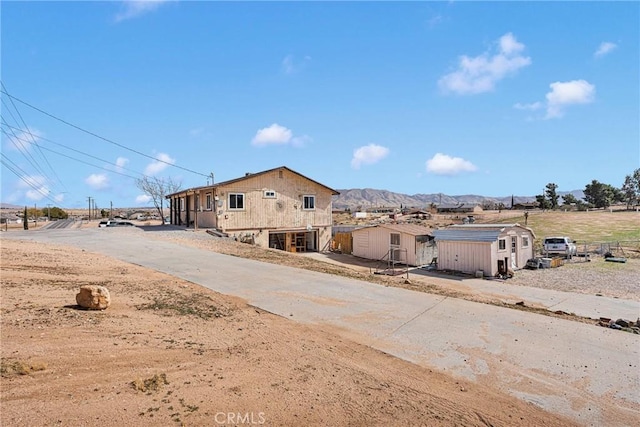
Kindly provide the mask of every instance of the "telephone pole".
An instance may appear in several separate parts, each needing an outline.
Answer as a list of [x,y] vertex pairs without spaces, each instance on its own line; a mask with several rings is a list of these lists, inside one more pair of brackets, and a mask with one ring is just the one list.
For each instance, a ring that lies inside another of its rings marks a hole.
[[88,215],[88,220],[91,221],[91,209],[92,203],[91,205],[92,197],[89,196],[87,197],[88,201],[88,208],[89,206]]

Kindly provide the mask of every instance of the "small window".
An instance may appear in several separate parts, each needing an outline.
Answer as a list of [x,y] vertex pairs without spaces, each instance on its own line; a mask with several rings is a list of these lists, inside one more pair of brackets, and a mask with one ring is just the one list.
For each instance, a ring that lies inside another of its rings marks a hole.
[[400,234],[398,233],[390,233],[390,245],[393,246],[400,246]]
[[240,193],[230,193],[229,196],[228,209],[233,210],[243,210],[244,208],[244,194]]
[[212,193],[207,193],[206,196],[206,202],[205,206],[206,210],[212,210]]
[[279,177],[279,179],[282,179],[283,177],[283,171],[281,170],[278,171]]
[[311,195],[306,195],[304,196],[303,197],[303,209],[306,210],[315,210],[315,196]]
[[273,190],[265,190],[263,194],[263,197],[266,198],[276,198],[276,192]]
[[528,236],[523,236],[522,239],[522,247],[524,248],[529,247],[529,240]]
[[184,198],[180,198],[179,201],[179,209],[180,211],[184,211],[185,209],[185,200]]
[[499,239],[498,244],[499,242],[499,250],[505,250],[506,248],[506,240],[504,239]]

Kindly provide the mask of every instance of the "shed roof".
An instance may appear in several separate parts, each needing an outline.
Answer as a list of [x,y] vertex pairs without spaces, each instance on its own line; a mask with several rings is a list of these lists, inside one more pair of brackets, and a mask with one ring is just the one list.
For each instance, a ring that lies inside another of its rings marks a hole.
[[533,230],[515,223],[516,224],[473,224],[455,225],[451,226],[446,229],[434,230],[433,234],[436,240],[456,241],[492,242],[497,240],[500,235],[506,230],[510,228],[520,228],[529,231],[534,239],[535,237]]
[[395,223],[391,224],[392,223],[388,224],[379,224],[371,227],[367,227],[356,230],[353,230],[354,233],[362,229],[379,227],[387,229],[394,232],[397,232],[415,236],[431,235],[432,230],[426,227],[414,224],[399,224]]
[[251,179],[264,174],[279,170],[286,170],[312,182],[317,185],[329,190],[334,195],[339,195],[339,192],[299,173],[285,166],[282,166],[275,168],[255,173],[248,173],[241,177],[209,185],[184,189],[165,196],[168,199],[173,196],[177,196],[189,192],[197,191],[205,189],[220,187],[244,180]]

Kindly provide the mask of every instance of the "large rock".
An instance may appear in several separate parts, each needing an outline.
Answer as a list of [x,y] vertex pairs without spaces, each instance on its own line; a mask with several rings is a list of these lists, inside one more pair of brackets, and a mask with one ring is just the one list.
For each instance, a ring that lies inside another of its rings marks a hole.
[[80,288],[80,292],[76,296],[76,300],[78,305],[84,308],[94,310],[103,310],[109,307],[111,301],[109,292],[107,288],[103,286],[93,285],[85,285]]

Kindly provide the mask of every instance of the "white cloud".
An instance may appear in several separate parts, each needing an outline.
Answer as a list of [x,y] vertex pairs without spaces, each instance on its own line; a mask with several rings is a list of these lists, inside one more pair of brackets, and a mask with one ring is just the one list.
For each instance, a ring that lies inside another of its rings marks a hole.
[[438,175],[449,175],[451,176],[456,175],[462,172],[472,172],[477,170],[477,167],[470,162],[460,157],[452,157],[448,155],[440,153],[438,153],[426,162],[426,168],[427,172]]
[[547,112],[546,119],[563,117],[565,107],[574,104],[585,104],[593,102],[595,95],[595,86],[584,80],[574,80],[567,82],[555,82],[550,84],[551,91],[546,94],[547,106]]
[[371,144],[364,146],[360,147],[354,150],[353,155],[351,162],[351,167],[354,169],[359,169],[361,165],[374,164],[386,157],[390,152],[388,148],[375,144]]
[[135,200],[136,203],[139,204],[146,204],[150,202],[151,201],[151,197],[148,195],[144,195],[144,194],[142,195],[138,195]]
[[256,146],[277,145],[284,145],[290,143],[293,137],[293,134],[291,130],[275,123],[266,128],[259,129],[252,141],[252,145]]
[[27,130],[23,132],[19,132],[13,133],[7,135],[8,145],[9,149],[23,152],[30,151],[35,141],[36,145],[40,140],[42,136],[40,132],[34,129],[27,128]]
[[540,109],[544,107],[543,103],[539,102],[533,102],[535,103],[526,104],[516,103],[514,106],[515,109],[524,110],[535,111]]
[[17,187],[20,192],[24,192],[24,196],[30,200],[34,201],[38,201],[48,196],[50,192],[50,190],[47,184],[47,180],[45,177],[37,175],[33,175],[31,176],[25,176],[18,182]]
[[91,174],[85,179],[85,183],[93,190],[99,190],[107,188],[109,185],[107,176],[104,174]]
[[497,82],[521,69],[531,64],[531,59],[520,54],[525,48],[524,44],[518,42],[512,33],[507,33],[498,40],[498,52],[493,54],[487,52],[475,57],[461,56],[459,60],[458,69],[442,77],[437,83],[444,92],[451,92],[464,95],[483,93],[493,90]]
[[159,173],[165,169],[170,165],[175,164],[175,159],[171,158],[168,154],[164,153],[160,153],[154,157],[157,158],[145,167],[144,174],[148,176],[153,176]]
[[116,160],[115,165],[116,163],[116,169],[118,172],[122,172],[123,168],[129,163],[129,159],[122,157],[118,157]]
[[607,42],[602,42],[594,54],[595,57],[601,57],[609,53],[617,48],[617,46],[615,43]]
[[162,5],[173,0],[123,0],[121,6],[122,11],[115,16],[115,22],[120,22],[140,16],[153,11],[160,7]]
[[65,198],[64,193],[59,193],[61,194],[58,194],[53,197],[55,202],[60,203],[62,203],[63,202]]
[[281,67],[283,74],[293,74],[302,71],[311,60],[311,57],[307,55],[301,60],[296,60],[293,54],[289,54],[282,60]]

